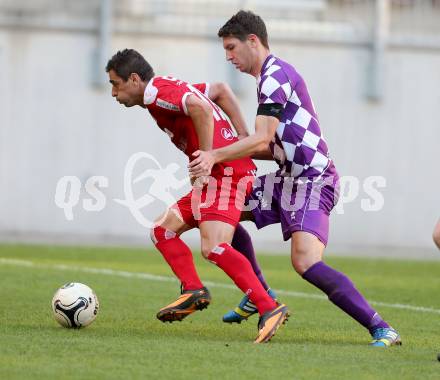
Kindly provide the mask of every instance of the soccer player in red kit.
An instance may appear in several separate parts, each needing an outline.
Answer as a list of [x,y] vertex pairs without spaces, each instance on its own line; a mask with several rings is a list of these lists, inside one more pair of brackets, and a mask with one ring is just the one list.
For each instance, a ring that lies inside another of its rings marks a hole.
[[[151,231],[151,239],[182,284],[181,296],[175,301],[161,309],[157,315],[158,320],[171,322],[182,319],[193,312],[207,307],[211,299],[209,292],[202,283],[197,273],[189,247],[179,238],[182,233],[193,228],[200,228],[202,255],[223,270],[257,307],[260,314],[259,331],[254,343],[268,342],[288,316],[288,310],[285,305],[276,303],[269,295],[258,279],[249,261],[230,245],[235,228],[239,221],[246,194],[250,192],[255,170],[255,166],[249,157],[215,165],[210,176],[202,183],[196,183],[191,192],[182,198],[170,208]],[[153,70],[147,61],[136,50],[126,49],[115,54],[109,61],[106,68],[112,87],[112,95],[120,103],[128,107],[138,105],[148,110],[161,129],[168,134],[172,142],[189,157],[198,149],[207,150],[223,147],[237,141],[230,122],[220,108],[207,97],[216,98],[210,93],[208,84],[191,85],[177,78],[154,76]]]

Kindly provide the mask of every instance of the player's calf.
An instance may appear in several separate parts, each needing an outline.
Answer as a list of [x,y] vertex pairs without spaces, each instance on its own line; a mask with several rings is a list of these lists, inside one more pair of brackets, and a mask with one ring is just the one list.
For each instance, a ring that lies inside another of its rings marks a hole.
[[179,237],[176,233],[161,226],[156,226],[151,231],[151,237],[153,242],[171,268],[172,270],[183,286],[183,290],[195,290],[203,288],[203,285],[197,273],[193,260],[192,252],[189,248]]

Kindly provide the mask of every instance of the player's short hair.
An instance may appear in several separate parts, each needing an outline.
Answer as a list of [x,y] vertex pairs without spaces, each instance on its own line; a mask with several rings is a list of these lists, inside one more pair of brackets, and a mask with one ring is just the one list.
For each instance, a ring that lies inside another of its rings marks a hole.
[[268,41],[268,37],[266,27],[264,22],[261,17],[257,15],[250,11],[241,10],[233,16],[222,26],[218,32],[218,37],[233,37],[237,38],[242,41],[245,41],[249,34],[255,34],[260,40],[263,45],[267,48],[269,48]]
[[120,77],[126,82],[132,73],[138,74],[140,78],[144,81],[149,81],[155,75],[153,70],[151,66],[140,53],[133,49],[126,49],[117,52],[108,62],[106,66],[106,70],[107,74],[110,70],[114,70],[116,74]]

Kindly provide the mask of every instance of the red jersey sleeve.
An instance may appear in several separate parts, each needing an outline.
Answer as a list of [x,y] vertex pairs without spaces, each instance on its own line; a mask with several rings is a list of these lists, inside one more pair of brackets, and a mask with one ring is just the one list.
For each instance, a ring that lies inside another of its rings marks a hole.
[[165,113],[168,113],[176,115],[181,114],[187,114],[185,102],[186,97],[192,93],[186,82],[180,81],[174,78],[162,77],[158,77],[153,80],[151,84],[149,83],[145,94],[146,100],[145,104],[154,104],[159,109]]

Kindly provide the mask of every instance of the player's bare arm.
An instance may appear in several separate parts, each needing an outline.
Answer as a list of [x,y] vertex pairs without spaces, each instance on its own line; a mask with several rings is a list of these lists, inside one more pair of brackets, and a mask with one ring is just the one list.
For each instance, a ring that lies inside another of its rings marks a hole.
[[238,135],[239,140],[250,135],[249,133],[242,113],[237,98],[228,84],[220,82],[210,84],[209,90],[208,97],[220,107],[226,114],[230,120]]
[[274,159],[274,158],[270,149],[268,145],[265,151],[261,151],[256,153],[251,156],[252,159],[263,160],[268,160],[273,161]]
[[209,151],[199,150],[193,153],[194,160],[189,163],[190,176],[197,177],[208,175],[211,173],[212,166],[217,163],[234,160],[240,158],[252,156],[256,154],[266,152],[270,142],[274,137],[279,121],[275,116],[258,115],[255,124],[255,134],[249,136],[235,143],[225,147]]
[[[213,101],[218,105],[219,105],[229,118],[235,129],[238,135],[239,140],[249,136],[249,133],[242,113],[237,98],[228,84],[222,82],[218,82],[210,85],[208,97]],[[251,158],[263,160],[273,160],[272,154],[268,146],[265,151],[259,152],[253,155]]]
[[213,115],[211,106],[194,95],[191,95],[186,98],[185,102],[187,108],[188,114],[191,118],[193,122],[199,142],[199,147],[203,150],[211,150],[212,148],[214,125]]
[[[188,114],[191,118],[198,138],[200,148],[208,151],[212,149],[212,145],[214,129],[214,120],[211,106],[194,95],[191,95],[185,99],[185,103]],[[190,173],[191,184],[195,184],[196,177]],[[207,180],[202,178],[202,182],[197,185],[202,186]]]

